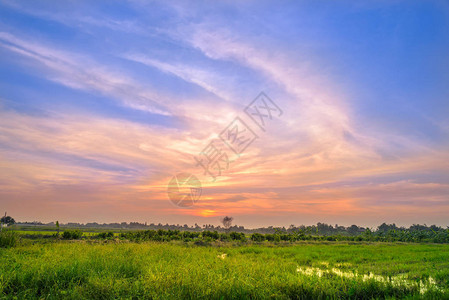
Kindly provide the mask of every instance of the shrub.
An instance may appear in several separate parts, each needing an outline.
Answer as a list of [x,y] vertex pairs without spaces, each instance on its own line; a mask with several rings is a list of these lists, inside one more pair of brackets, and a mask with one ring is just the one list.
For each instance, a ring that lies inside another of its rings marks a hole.
[[273,234],[265,234],[265,237],[267,241],[274,241],[275,237],[275,235]]
[[289,239],[289,235],[287,234],[279,234],[279,236],[280,240],[284,241],[288,241]]
[[111,238],[114,236],[114,233],[111,231],[107,232],[102,232],[97,235],[97,237],[102,239]]
[[233,240],[241,241],[245,241],[246,239],[246,238],[244,233],[232,232],[230,234],[230,238]]
[[214,240],[218,240],[219,238],[219,233],[216,231],[213,232],[209,231],[206,231],[202,232],[203,239],[204,238],[210,238]]
[[185,242],[186,240],[190,241],[196,238],[198,238],[200,233],[198,232],[194,232],[184,231],[182,232],[181,233],[181,237]]
[[82,237],[83,233],[81,230],[65,230],[62,235],[62,238],[65,239],[78,239]]
[[251,240],[257,242],[261,242],[265,240],[265,236],[259,233],[253,233],[251,236]]
[[229,241],[231,240],[230,236],[226,233],[220,233],[219,237],[220,241]]

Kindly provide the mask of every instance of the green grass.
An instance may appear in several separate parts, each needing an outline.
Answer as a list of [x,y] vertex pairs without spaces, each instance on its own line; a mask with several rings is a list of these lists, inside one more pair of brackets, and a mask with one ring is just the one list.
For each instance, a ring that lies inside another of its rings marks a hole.
[[6,248],[13,247],[17,245],[20,239],[18,235],[14,231],[7,229],[0,231],[0,248]]
[[213,246],[195,246],[191,243],[176,242],[158,243],[154,242],[134,243],[123,241],[103,241],[85,240],[81,241],[60,241],[24,245],[0,250],[0,298],[35,299],[80,299],[142,298],[153,299],[264,299],[268,298],[285,299],[327,299],[418,298],[449,299],[449,245],[368,243],[306,242],[294,244],[217,244]]

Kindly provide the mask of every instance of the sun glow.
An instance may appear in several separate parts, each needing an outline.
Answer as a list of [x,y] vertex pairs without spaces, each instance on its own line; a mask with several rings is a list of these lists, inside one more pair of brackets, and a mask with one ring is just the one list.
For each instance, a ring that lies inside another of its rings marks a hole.
[[208,217],[215,216],[217,212],[214,210],[210,210],[207,209],[199,211],[199,215],[204,217]]

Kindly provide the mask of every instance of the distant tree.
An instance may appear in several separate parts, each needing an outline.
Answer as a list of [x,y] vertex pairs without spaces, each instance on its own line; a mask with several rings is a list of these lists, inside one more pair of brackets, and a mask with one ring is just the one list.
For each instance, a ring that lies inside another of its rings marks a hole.
[[12,217],[8,216],[7,217],[5,212],[5,216],[0,219],[0,222],[3,224],[12,225],[16,223],[16,222]]
[[228,231],[232,224],[233,218],[233,217],[226,216],[220,221],[222,221],[223,227],[224,227],[226,231]]
[[354,235],[358,233],[359,231],[359,227],[356,225],[351,225],[351,226],[347,228],[348,233],[351,233],[349,234]]
[[423,230],[421,231],[429,230],[429,229],[425,224],[423,225],[418,224],[414,224],[408,228],[410,229],[408,230],[413,231],[419,231]]
[[379,227],[378,225],[377,231],[381,232],[385,232],[384,233],[390,230],[396,230],[398,229],[395,223],[391,224],[382,223]]
[[439,231],[443,228],[440,227],[435,225],[431,225],[429,228],[434,232]]

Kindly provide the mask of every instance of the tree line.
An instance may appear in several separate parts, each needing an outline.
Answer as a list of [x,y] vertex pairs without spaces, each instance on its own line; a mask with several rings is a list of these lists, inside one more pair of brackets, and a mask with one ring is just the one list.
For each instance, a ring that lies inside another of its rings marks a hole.
[[[384,223],[374,228],[370,228],[354,225],[348,226],[332,225],[318,222],[316,225],[302,225],[298,226],[292,225],[288,227],[275,227],[273,226],[251,229],[236,225],[231,225],[232,217],[230,222],[228,218],[223,225],[215,226],[211,224],[205,224],[201,226],[195,223],[193,226],[176,224],[163,224],[131,222],[111,223],[67,223],[58,225],[63,229],[82,229],[97,228],[117,230],[125,229],[158,230],[175,230],[197,232],[207,231],[228,232],[239,232],[247,234],[257,233],[264,234],[273,234],[278,232],[291,233],[298,231],[303,231],[315,235],[319,235],[326,236],[331,235],[354,236],[360,235],[367,231],[379,233],[390,231],[406,232],[423,231],[434,232],[443,231],[447,229],[434,225],[428,226],[426,225],[414,224],[408,227],[399,227],[394,224],[388,224]],[[55,222],[46,223],[38,222],[17,222],[17,226],[32,226],[49,228],[57,226]]]
[[[256,242],[286,242],[309,241],[346,241],[389,242],[441,243],[449,243],[449,229],[429,230],[422,228],[406,229],[402,230],[398,229],[386,228],[383,225],[382,229],[374,231],[367,229],[360,234],[356,235],[343,235],[339,234],[325,235],[319,235],[307,230],[300,229],[287,232],[287,231],[278,230],[274,233],[268,233],[264,234],[258,233],[246,234],[242,232],[222,232],[205,230],[201,232],[192,231],[170,230],[172,229],[165,230],[161,229],[157,230],[137,230],[120,232],[117,236],[113,231],[99,233],[91,238],[96,239],[122,239],[136,242],[149,241],[165,242],[174,241],[193,242],[200,245],[211,242],[221,241],[222,242],[234,241],[243,242],[249,241]],[[82,232],[79,230],[68,230],[63,233],[62,237],[66,239],[77,239],[82,237]]]

